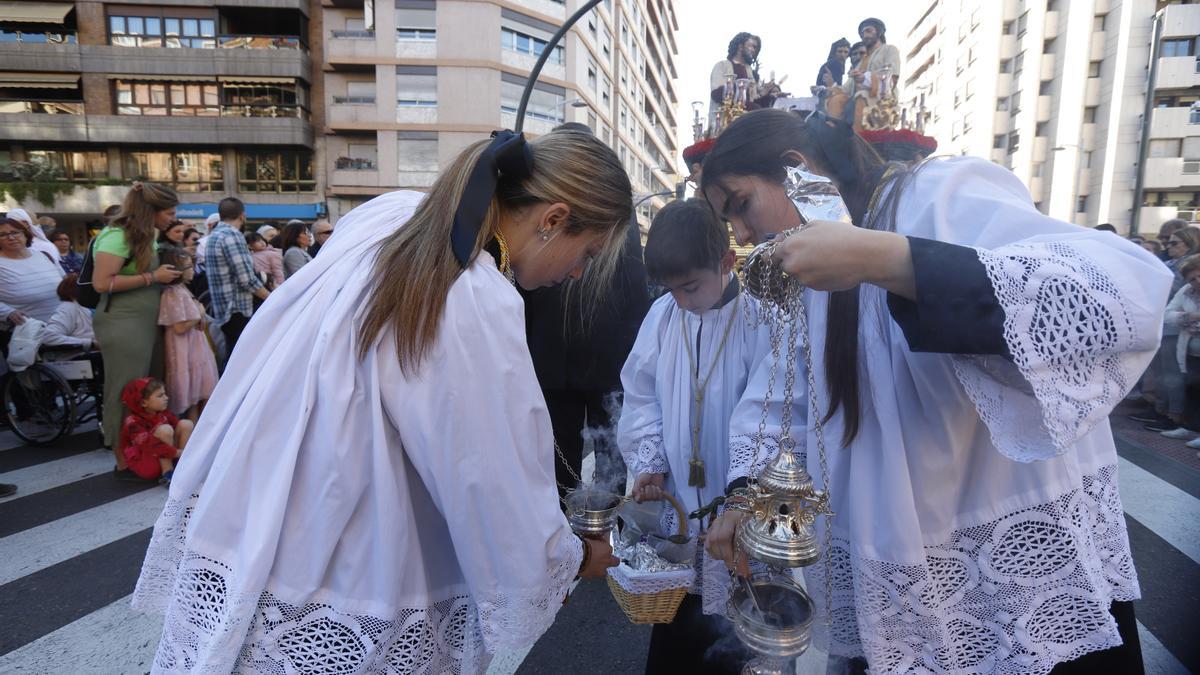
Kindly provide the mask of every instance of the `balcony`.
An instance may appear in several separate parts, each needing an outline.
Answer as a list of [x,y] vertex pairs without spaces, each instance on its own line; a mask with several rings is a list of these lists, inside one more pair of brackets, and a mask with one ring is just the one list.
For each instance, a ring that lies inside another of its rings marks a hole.
[[1159,89],[1183,89],[1200,87],[1200,59],[1190,56],[1179,56],[1159,58],[1156,87]]
[[1090,38],[1090,42],[1089,61],[1099,61],[1104,59],[1107,46],[1107,32],[1100,32],[1098,33],[1093,33]]
[[73,42],[64,44],[8,41],[0,41],[0,61],[6,70],[57,72],[78,72],[82,69],[79,46]]
[[1102,80],[1098,77],[1087,78],[1085,88],[1084,105],[1090,107],[1095,107],[1100,105],[1102,101],[1101,93],[1102,87]]
[[[311,62],[307,51],[296,49],[273,49],[239,48],[209,49],[146,47],[135,48],[105,45],[82,45],[82,72],[93,73],[118,73],[134,75],[163,75],[165,80],[173,76],[241,76],[297,78],[309,81],[311,74]],[[131,49],[141,50],[136,59],[131,56]]]
[[29,113],[55,115],[84,115],[84,103],[80,101],[33,101],[23,100],[19,101],[5,100],[0,100],[0,113]]
[[56,115],[17,113],[0,113],[0,140],[17,141],[43,141],[130,144],[197,144],[210,145],[216,142],[227,145],[279,145],[313,147],[312,127],[307,120],[294,117],[141,116],[115,115]]
[[330,174],[330,185],[336,193],[338,187],[367,188],[380,187],[382,184],[376,160],[365,158],[339,157],[335,161],[334,169]]
[[1045,23],[1044,38],[1048,40],[1056,38],[1059,34],[1060,12],[1056,11],[1048,11],[1045,15]]
[[1183,138],[1193,136],[1200,136],[1200,124],[1189,124],[1192,114],[1189,107],[1174,107],[1172,108],[1156,108],[1153,112],[1150,134],[1151,138]]
[[[372,127],[380,122],[380,115],[373,98],[368,104],[365,97],[334,97],[332,104],[327,107],[327,119],[330,127],[336,129],[340,128],[353,129]],[[351,103],[349,99],[362,99],[364,103]],[[339,98],[344,99],[348,102],[338,102]]]
[[1039,122],[1045,122],[1051,119],[1053,111],[1053,106],[1052,97],[1047,95],[1041,95],[1037,97],[1036,114],[1036,120]]
[[1053,54],[1042,54],[1041,59],[1039,78],[1042,81],[1056,79],[1056,56]]
[[[1163,189],[1175,191],[1186,191],[1200,189],[1200,173],[1184,173],[1184,160],[1179,157],[1151,157],[1146,159],[1145,186],[1149,189]],[[1189,168],[1194,168],[1197,162],[1188,161]]]
[[347,30],[345,31],[332,31],[330,38],[325,41],[325,49],[326,59],[338,70],[346,70],[345,65],[357,66],[374,71],[373,61],[377,55],[378,45],[373,31],[357,30]]

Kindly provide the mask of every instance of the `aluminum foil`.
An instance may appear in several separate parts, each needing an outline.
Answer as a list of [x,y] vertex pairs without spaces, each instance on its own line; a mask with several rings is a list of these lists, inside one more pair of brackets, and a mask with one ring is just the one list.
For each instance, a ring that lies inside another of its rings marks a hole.
[[690,565],[683,563],[672,563],[660,557],[646,541],[640,541],[630,546],[618,543],[614,550],[614,555],[623,561],[634,570],[645,572],[652,572],[675,571],[689,569]]
[[848,211],[836,187],[829,178],[812,173],[801,167],[786,167],[785,190],[805,222],[817,220],[838,221],[850,223],[851,219]]

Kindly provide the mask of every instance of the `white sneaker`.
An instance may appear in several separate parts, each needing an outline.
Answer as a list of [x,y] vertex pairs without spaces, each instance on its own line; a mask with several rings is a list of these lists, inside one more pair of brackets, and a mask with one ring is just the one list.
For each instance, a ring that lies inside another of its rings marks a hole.
[[1189,439],[1196,435],[1196,433],[1181,426],[1171,430],[1160,432],[1160,435],[1167,438],[1176,439]]
[[[1200,437],[1198,437],[1185,444],[1188,448],[1200,450]],[[1197,454],[1200,455],[1200,453]]]

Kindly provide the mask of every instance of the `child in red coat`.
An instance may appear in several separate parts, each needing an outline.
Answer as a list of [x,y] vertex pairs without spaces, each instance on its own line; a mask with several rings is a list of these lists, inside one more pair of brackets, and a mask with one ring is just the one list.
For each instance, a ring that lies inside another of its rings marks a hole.
[[168,398],[163,382],[147,377],[131,381],[123,388],[121,400],[130,412],[123,422],[120,435],[120,446],[129,467],[137,476],[148,480],[157,479],[168,484],[174,469],[174,460],[179,458],[193,429],[193,423],[188,420],[180,420],[168,410]]

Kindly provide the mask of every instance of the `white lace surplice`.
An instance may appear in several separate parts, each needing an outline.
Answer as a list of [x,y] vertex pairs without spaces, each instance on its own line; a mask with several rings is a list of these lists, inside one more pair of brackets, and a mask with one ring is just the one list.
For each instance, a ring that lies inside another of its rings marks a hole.
[[[679,498],[687,514],[725,494],[729,418],[745,387],[751,369],[768,347],[764,328],[756,328],[751,318],[757,314],[757,301],[743,293],[741,298],[697,316],[680,308],[669,294],[656,300],[643,322],[636,341],[622,370],[623,405],[616,438],[626,463],[635,476],[641,473],[667,473],[665,489]],[[706,387],[700,437],[700,456],[705,465],[706,483],[704,488],[688,486],[694,409],[694,389],[685,339],[690,341],[703,379],[717,358],[721,359]],[[678,525],[674,509],[664,506],[662,522],[663,532],[676,533]],[[708,613],[724,613],[724,604],[710,604],[709,598],[724,597],[724,593],[711,593],[701,584]],[[728,575],[722,563],[717,562],[715,580],[728,586]],[[717,350],[730,320],[735,322],[718,357]],[[699,522],[692,520],[688,524],[691,537],[699,535]],[[702,550],[696,564],[703,569],[710,565]],[[685,338],[680,317],[687,326]]]
[[[913,353],[886,309],[881,290],[864,286],[860,326],[864,403],[860,432],[849,448],[839,449],[843,417],[838,413],[825,428],[831,476],[833,549],[821,563],[805,570],[807,583],[821,610],[815,625],[823,634],[827,561],[831,572],[833,613],[832,654],[867,656],[873,673],[1046,673],[1056,664],[1121,643],[1109,604],[1139,597],[1116,480],[1117,458],[1106,416],[1134,384],[1156,350],[1170,276],[1155,258],[1121,238],[1062,223],[1036,212],[1024,187],[1005,169],[980,159],[960,158],[933,162],[922,168],[900,203],[897,232],[976,248],[1005,314],[1005,340],[1014,359]],[[755,469],[750,468],[766,371],[759,368],[731,424],[731,479],[762,468],[777,446],[770,432]],[[822,412],[828,404],[824,363],[827,294],[806,293],[815,376]],[[817,483],[821,477],[805,392],[796,391],[800,449]],[[771,416],[777,426],[780,408],[776,400]]]
[[397,191],[371,201],[345,216],[320,258],[307,265],[271,296],[248,327],[176,471],[166,508],[157,523],[134,598],[135,607],[166,612],[154,672],[311,672],[474,673],[486,667],[491,651],[532,644],[550,624],[581,561],[581,548],[557,506],[550,423],[525,342],[522,302],[488,255],[480,255],[450,290],[438,338],[419,374],[402,374],[389,332],[361,360],[357,354],[357,330],[370,284],[374,245],[405,222],[423,195]]

